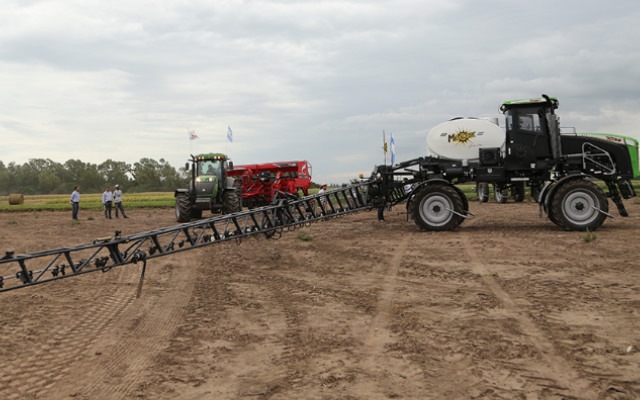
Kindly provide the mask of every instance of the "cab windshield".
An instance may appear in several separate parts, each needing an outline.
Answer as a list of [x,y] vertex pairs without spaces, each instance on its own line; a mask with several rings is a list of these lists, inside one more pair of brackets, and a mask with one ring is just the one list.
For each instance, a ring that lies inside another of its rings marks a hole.
[[204,160],[198,162],[198,167],[197,171],[199,176],[206,175],[212,175],[219,176],[221,172],[222,166],[222,160]]
[[515,110],[509,110],[506,114],[506,127],[508,131],[523,131],[527,132],[540,133],[542,132],[541,119],[538,113],[540,108],[522,108]]

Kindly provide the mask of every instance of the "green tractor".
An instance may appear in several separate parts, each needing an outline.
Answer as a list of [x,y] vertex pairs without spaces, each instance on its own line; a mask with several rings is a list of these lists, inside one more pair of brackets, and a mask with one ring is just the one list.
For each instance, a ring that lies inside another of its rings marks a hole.
[[233,168],[233,164],[224,153],[206,153],[191,157],[190,162],[185,165],[186,170],[191,172],[191,179],[188,188],[176,189],[174,194],[176,218],[178,222],[187,222],[191,219],[201,218],[203,210],[210,210],[214,214],[218,213],[227,214],[240,211],[242,207],[241,183],[234,178],[228,176],[227,171]]

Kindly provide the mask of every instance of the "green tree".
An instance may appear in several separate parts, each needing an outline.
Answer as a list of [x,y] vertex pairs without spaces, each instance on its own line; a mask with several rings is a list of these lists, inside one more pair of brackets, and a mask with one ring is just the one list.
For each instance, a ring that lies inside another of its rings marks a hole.
[[[70,191],[76,186],[80,186],[80,177],[84,172],[86,168],[86,164],[80,160],[69,159],[63,164],[67,172],[67,177],[68,181],[66,183],[68,186],[68,191]],[[84,191],[86,188],[80,188]]]
[[7,195],[11,192],[12,186],[12,181],[11,176],[8,169],[1,160],[0,163],[0,195]]
[[129,175],[132,175],[132,166],[128,163],[120,161],[115,161],[108,159],[99,165],[98,166],[98,170],[105,181],[112,186],[118,184],[122,187],[128,187],[130,183]]
[[62,182],[61,178],[56,175],[53,168],[49,169],[45,169],[40,172],[38,176],[38,193],[43,194],[47,194],[54,193],[60,186]]
[[67,187],[67,191],[71,191],[74,186],[80,186],[82,191],[90,193],[99,193],[103,191],[106,182],[99,172],[97,164],[85,163],[79,160],[69,160],[64,164],[67,169],[69,174],[69,182],[66,183]]
[[132,165],[125,162],[108,159],[98,165],[81,161],[77,159],[69,159],[63,164],[48,159],[34,158],[21,165],[11,161],[7,166],[0,160],[0,194],[5,195],[12,193],[35,194],[70,193],[74,186],[80,186],[85,193],[101,193],[107,184],[114,187],[116,183],[132,191],[166,191],[185,186],[188,179],[184,169],[177,170],[165,160],[156,161],[150,158],[143,158]]
[[163,159],[160,159],[160,170],[162,186],[163,190],[171,191],[177,188],[181,187],[186,186],[187,182],[183,175],[179,173],[176,169]]
[[148,158],[143,158],[138,162],[134,163],[133,172],[135,183],[136,191],[155,191],[160,190],[161,184],[160,173],[161,165],[155,160]]

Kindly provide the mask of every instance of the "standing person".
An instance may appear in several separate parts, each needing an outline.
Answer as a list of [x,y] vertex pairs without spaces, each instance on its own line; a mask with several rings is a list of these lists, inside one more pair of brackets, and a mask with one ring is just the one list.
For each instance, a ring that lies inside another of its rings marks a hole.
[[[350,204],[353,206],[357,206],[358,204],[358,190],[356,187],[352,187],[350,191],[351,195]],[[351,182],[352,185],[354,185],[358,183],[357,179],[353,179]]]
[[79,186],[76,186],[71,194],[70,198],[70,202],[72,206],[72,219],[77,220],[78,213],[79,209],[80,195],[79,190]]
[[122,197],[123,193],[120,189],[118,184],[116,185],[115,186],[115,191],[113,192],[115,213],[116,218],[119,218],[119,210],[120,210],[123,216],[123,218],[128,218],[125,213],[122,203]]
[[[318,193],[319,194],[323,194],[325,193],[327,188],[327,184],[323,183],[321,186],[321,188]],[[323,208],[327,207],[326,206],[326,201],[327,201],[325,196],[321,196],[319,199],[322,204]]]
[[104,207],[105,213],[105,218],[110,219],[112,219],[111,212],[112,212],[113,194],[110,190],[110,186],[106,186],[105,192],[103,194],[102,199],[102,203]]

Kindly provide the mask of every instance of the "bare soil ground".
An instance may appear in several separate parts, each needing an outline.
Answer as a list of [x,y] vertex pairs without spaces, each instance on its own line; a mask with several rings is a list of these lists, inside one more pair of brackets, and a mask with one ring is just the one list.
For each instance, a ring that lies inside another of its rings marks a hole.
[[[245,239],[241,244],[225,243],[149,261],[141,299],[135,296],[142,265],[132,265],[0,294],[0,399],[571,399],[640,399],[640,205],[627,201],[630,217],[610,219],[597,231],[597,239],[586,243],[581,233],[564,231],[540,217],[536,203],[470,204],[477,217],[452,232],[424,233],[402,215],[387,211],[385,222],[377,222],[375,212],[359,213],[284,234],[279,240]],[[100,214],[81,211],[79,223],[72,223],[69,213],[0,213],[0,251],[14,250],[18,254],[86,243],[120,229],[126,235],[174,224],[173,209],[131,211],[129,220],[105,220]],[[310,242],[299,239],[299,232],[312,236]]]

